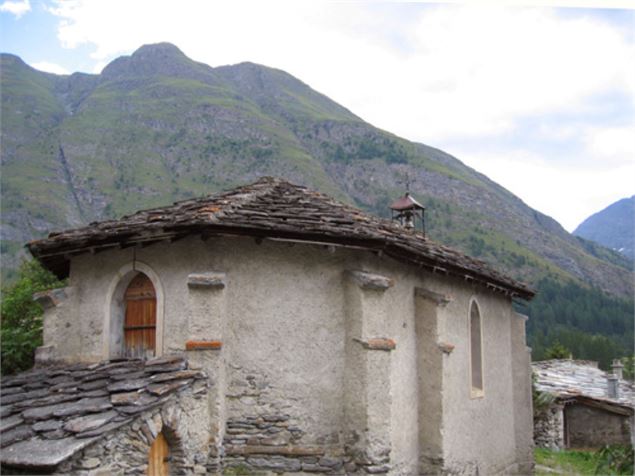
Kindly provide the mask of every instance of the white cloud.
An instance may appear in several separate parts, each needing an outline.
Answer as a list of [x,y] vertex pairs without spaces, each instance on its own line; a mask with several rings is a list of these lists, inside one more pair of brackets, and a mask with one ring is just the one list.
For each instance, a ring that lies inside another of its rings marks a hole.
[[56,64],[45,61],[42,61],[29,64],[35,69],[46,72],[61,75],[66,75],[70,74],[68,70],[61,66]]
[[[627,162],[633,162],[635,158],[635,127],[632,123],[630,126],[616,127],[600,127],[590,130],[585,137],[585,143],[590,155],[602,162],[605,166],[618,165],[618,166]],[[635,174],[630,177],[635,180]]]
[[553,157],[548,157],[521,150],[512,150],[483,154],[466,150],[461,152],[461,156],[472,166],[523,199],[530,206],[545,213],[559,221],[566,230],[573,231],[583,220],[621,198],[633,196],[633,177],[635,177],[635,161],[623,162],[619,166],[594,169],[561,166]]
[[[632,111],[635,104],[635,48],[628,34],[589,11],[567,10],[566,16],[551,8],[505,8],[488,6],[434,5],[364,2],[220,2],[141,0],[76,0],[72,2],[57,1],[51,11],[60,18],[58,37],[64,47],[94,46],[95,71],[116,56],[130,53],[143,44],[164,41],[174,42],[191,58],[215,66],[249,60],[286,70],[371,123],[409,139],[439,146],[477,140],[491,143],[525,134],[523,120],[528,118],[573,117],[553,127],[548,120],[541,137],[584,148],[584,156],[563,184],[564,166],[558,154],[542,153],[539,142],[523,155],[512,149],[499,157],[517,157],[513,162],[481,153],[478,164],[471,160],[474,150],[447,150],[500,182],[532,205],[562,221],[569,228],[576,225],[581,210],[598,211],[604,193],[617,199],[618,188],[595,181],[592,192],[588,187],[592,177],[611,177],[607,184],[624,183],[623,170],[630,171],[635,145],[627,139],[633,123],[599,122],[592,117],[597,99],[608,93],[632,99],[619,107]],[[530,178],[540,179],[549,191],[530,183]],[[519,169],[527,173],[523,180],[511,178],[510,170],[519,177]]]
[[18,18],[22,17],[23,15],[31,10],[30,1],[28,0],[24,0],[20,1],[16,0],[5,0],[0,6],[0,12],[5,12],[10,13],[14,15]]

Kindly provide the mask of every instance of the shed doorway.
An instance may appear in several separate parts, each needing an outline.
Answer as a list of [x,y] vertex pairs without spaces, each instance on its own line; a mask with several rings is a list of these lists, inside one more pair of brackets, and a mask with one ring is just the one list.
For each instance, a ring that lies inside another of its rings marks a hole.
[[148,476],[169,476],[169,470],[170,450],[168,442],[162,432],[160,432],[152,444],[150,448],[148,460],[148,468],[147,472]]
[[155,289],[149,277],[142,273],[138,273],[130,282],[124,294],[125,312],[124,326],[123,330],[124,338],[123,352],[125,357],[136,358],[146,358],[155,356],[156,340],[156,314],[157,302]]

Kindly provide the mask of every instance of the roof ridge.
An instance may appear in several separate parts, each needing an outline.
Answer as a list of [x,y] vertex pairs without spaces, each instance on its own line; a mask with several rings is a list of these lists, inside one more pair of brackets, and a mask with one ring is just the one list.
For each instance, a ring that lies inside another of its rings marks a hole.
[[[195,206],[190,209],[201,212],[209,211],[208,217],[211,221],[215,221],[229,214],[233,211],[240,208],[262,196],[273,193],[280,184],[285,183],[289,185],[294,185],[279,178],[269,176],[265,176],[249,184],[205,197],[199,198],[200,207]],[[217,200],[222,197],[228,197],[220,203],[227,207],[219,207],[216,203],[210,206],[210,202]]]

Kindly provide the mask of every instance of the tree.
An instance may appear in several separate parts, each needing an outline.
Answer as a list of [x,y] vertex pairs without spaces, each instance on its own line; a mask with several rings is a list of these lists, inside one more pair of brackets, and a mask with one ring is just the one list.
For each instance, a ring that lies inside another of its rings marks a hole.
[[624,366],[623,370],[623,374],[624,378],[632,381],[635,380],[635,355],[630,355],[632,356],[622,357],[621,361]]
[[546,350],[545,355],[546,359],[563,359],[568,358],[572,353],[557,340]]
[[2,290],[2,299],[0,307],[0,337],[1,371],[3,375],[14,373],[29,368],[33,365],[34,350],[42,343],[42,318],[43,310],[41,306],[33,300],[32,296],[36,292],[63,286],[64,282],[60,281],[52,274],[46,270],[35,260],[25,261],[21,264],[16,282]]

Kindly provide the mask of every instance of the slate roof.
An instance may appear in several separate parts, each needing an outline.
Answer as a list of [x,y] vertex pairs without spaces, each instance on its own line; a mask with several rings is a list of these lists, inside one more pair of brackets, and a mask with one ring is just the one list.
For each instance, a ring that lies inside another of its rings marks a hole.
[[619,380],[619,398],[608,398],[607,379],[608,373],[598,368],[597,362],[580,360],[558,359],[545,361],[533,362],[532,366],[536,379],[536,387],[539,391],[552,393],[563,400],[570,399],[588,399],[609,405],[614,405],[628,408],[632,414],[635,403],[635,384],[623,379]]
[[409,231],[390,221],[372,216],[322,194],[280,179],[265,177],[252,184],[205,197],[177,202],[170,206],[141,211],[120,219],[92,223],[86,227],[51,233],[48,238],[29,242],[28,247],[32,255],[60,277],[67,277],[69,268],[69,260],[72,255],[116,247],[122,248],[165,240],[176,240],[192,234],[200,234],[204,237],[215,235],[243,235],[334,244],[378,251],[397,260],[436,272],[454,275],[469,281],[474,281],[513,297],[531,299],[535,293],[529,287],[492,269],[484,263],[452,249],[433,242],[419,232]]
[[205,375],[197,370],[188,369],[187,361],[178,355],[147,360],[129,360],[109,361],[93,364],[81,364],[33,369],[15,376],[2,379],[0,402],[0,461],[3,465],[41,470],[52,470],[63,461],[108,433],[132,421],[136,415],[163,404],[176,392],[192,386],[196,380],[204,379]]

